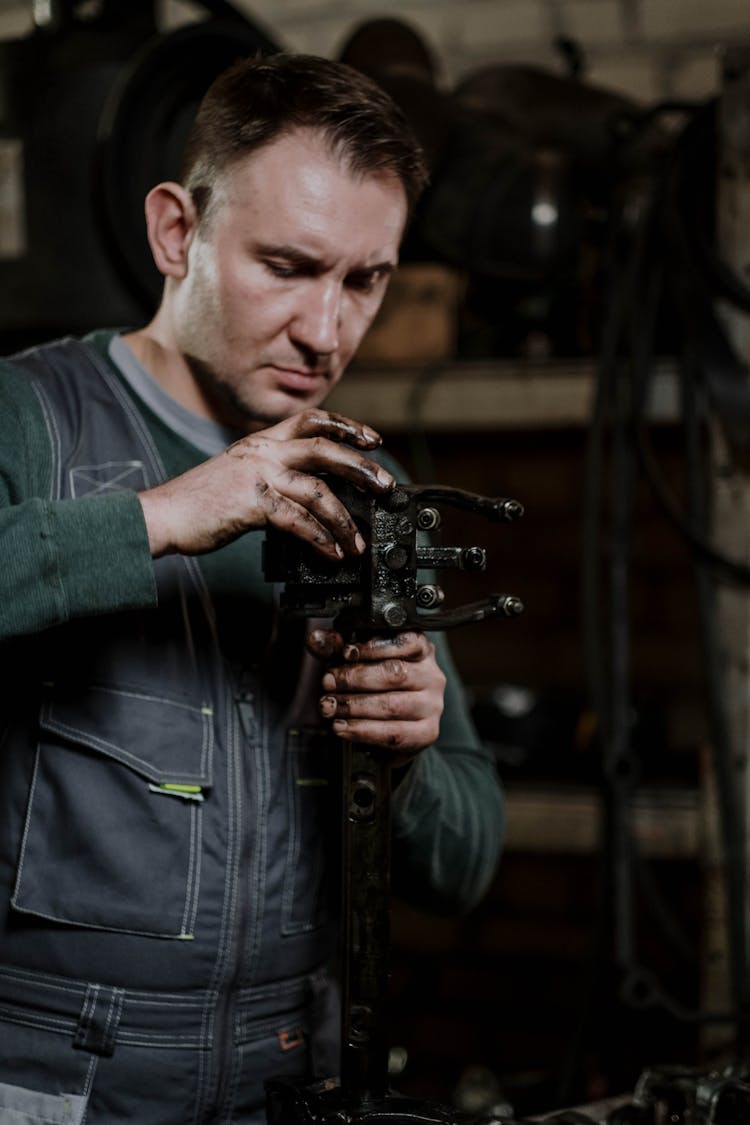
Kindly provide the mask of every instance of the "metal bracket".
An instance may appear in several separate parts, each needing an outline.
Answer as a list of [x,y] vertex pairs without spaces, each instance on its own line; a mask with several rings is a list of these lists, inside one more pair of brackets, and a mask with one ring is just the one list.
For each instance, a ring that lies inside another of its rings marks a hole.
[[523,612],[522,601],[511,594],[494,594],[486,599],[445,610],[443,589],[434,582],[420,582],[419,571],[447,568],[482,572],[486,566],[486,551],[480,546],[426,546],[418,544],[419,533],[438,530],[445,505],[474,513],[496,523],[512,523],[524,513],[518,500],[486,497],[454,488],[438,486],[399,485],[385,497],[376,497],[343,482],[327,481],[355,519],[369,548],[361,558],[331,564],[294,536],[269,528],[264,547],[263,565],[267,580],[284,583],[280,608],[286,616],[314,616],[336,618],[337,627],[348,632],[413,628],[441,630],[494,617],[511,617]]

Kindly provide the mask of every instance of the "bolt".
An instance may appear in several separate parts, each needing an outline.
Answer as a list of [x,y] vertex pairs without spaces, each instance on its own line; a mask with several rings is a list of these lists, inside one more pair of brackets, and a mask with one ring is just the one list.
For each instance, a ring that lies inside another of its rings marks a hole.
[[486,563],[486,551],[482,548],[474,546],[464,550],[462,554],[463,569],[473,571],[484,570]]
[[387,567],[391,570],[398,570],[403,569],[408,560],[408,553],[404,547],[392,544],[383,550],[383,559]]
[[497,610],[507,616],[515,616],[521,614],[524,608],[522,601],[518,598],[514,596],[503,595],[495,599],[495,605]]
[[444,599],[444,593],[440,586],[433,584],[425,584],[418,588],[416,599],[417,603],[420,608],[430,609],[442,603]]
[[508,499],[503,502],[501,509],[502,518],[512,521],[521,517],[524,513],[524,508],[522,504],[516,500]]
[[410,501],[409,494],[397,486],[384,498],[383,503],[386,508],[391,511],[400,511],[407,507]]
[[402,604],[395,602],[390,602],[385,605],[382,611],[383,618],[387,625],[396,628],[400,627],[405,624],[407,618],[407,614],[406,610]]
[[420,529],[425,530],[431,530],[439,528],[441,524],[441,517],[440,513],[437,509],[430,507],[425,507],[418,512],[417,519],[417,524]]

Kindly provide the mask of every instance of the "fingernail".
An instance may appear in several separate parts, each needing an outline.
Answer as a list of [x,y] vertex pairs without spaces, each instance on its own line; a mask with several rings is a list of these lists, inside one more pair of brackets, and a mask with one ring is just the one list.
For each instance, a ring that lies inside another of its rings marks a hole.
[[347,721],[342,719],[335,719],[332,724],[333,729],[336,731],[344,731],[347,729],[348,725]]
[[391,486],[395,484],[394,478],[385,470],[379,469],[376,474],[377,479],[381,485],[387,486]]
[[324,690],[329,691],[334,691],[336,687],[336,682],[332,673],[328,672],[323,676],[322,683]]
[[344,658],[351,661],[355,661],[359,659],[360,653],[358,648],[354,645],[349,645],[344,648],[343,653]]
[[378,433],[369,427],[365,426],[363,429],[363,435],[368,442],[375,444],[380,444],[381,438]]
[[355,536],[355,546],[357,550],[361,555],[366,549],[366,544],[361,534],[358,531]]
[[337,543],[334,543],[334,549],[336,554],[339,559],[344,559],[344,552],[341,546]]
[[334,715],[336,711],[337,705],[336,698],[329,696],[325,696],[320,699],[319,707],[321,715],[326,718],[328,718]]

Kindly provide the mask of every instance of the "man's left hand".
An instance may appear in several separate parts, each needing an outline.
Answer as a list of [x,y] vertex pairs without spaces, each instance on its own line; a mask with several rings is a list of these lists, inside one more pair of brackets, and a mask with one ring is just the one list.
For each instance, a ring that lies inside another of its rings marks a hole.
[[433,744],[438,736],[446,679],[435,658],[435,646],[423,633],[412,631],[348,643],[335,631],[315,630],[308,639],[308,647],[313,654],[330,662],[322,680],[323,693],[319,705],[321,716],[331,720],[334,733],[342,738],[368,745],[381,747],[394,755],[394,765],[403,764],[420,751]]

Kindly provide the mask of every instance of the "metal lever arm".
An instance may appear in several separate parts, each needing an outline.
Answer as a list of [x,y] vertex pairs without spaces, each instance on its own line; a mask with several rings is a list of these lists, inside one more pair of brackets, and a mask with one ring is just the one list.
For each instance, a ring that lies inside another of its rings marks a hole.
[[433,630],[445,630],[456,626],[468,624],[499,617],[515,617],[523,612],[523,604],[520,599],[512,595],[495,594],[486,599],[469,603],[443,613],[431,612],[420,615],[421,627]]
[[400,485],[399,488],[418,501],[420,507],[432,504],[445,504],[458,509],[469,511],[495,522],[512,522],[521,517],[524,511],[523,505],[515,499],[486,497],[472,492],[442,485]]

